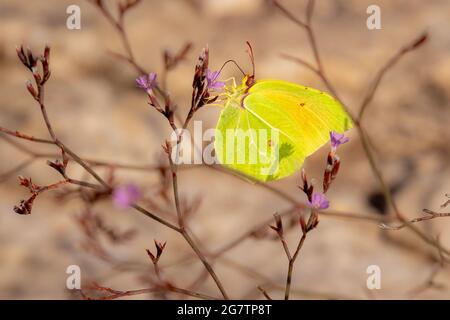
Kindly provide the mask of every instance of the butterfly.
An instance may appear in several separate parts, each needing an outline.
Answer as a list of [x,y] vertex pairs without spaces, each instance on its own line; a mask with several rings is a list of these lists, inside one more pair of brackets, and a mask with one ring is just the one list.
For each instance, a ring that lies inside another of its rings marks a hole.
[[216,126],[216,134],[214,143],[216,158],[221,164],[246,176],[261,181],[268,181],[280,179],[292,175],[301,168],[306,158],[330,141],[330,132],[343,133],[352,127],[351,119],[340,102],[330,95],[316,89],[281,80],[255,80],[254,75],[246,75],[239,86],[235,84],[234,79],[232,84],[225,86],[223,95],[224,106]]

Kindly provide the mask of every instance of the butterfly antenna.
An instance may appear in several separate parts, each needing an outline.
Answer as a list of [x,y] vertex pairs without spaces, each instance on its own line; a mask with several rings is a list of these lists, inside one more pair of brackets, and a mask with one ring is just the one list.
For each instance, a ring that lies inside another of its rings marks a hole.
[[254,79],[255,75],[255,68],[254,55],[252,47],[249,41],[246,41],[246,43],[248,47],[248,52],[252,65],[252,76]]
[[219,70],[220,73],[224,67],[229,63],[233,63],[239,70],[244,76],[246,75],[242,68],[241,68],[235,60],[232,59],[225,61],[221,68]]
[[249,41],[246,41],[247,47],[248,45],[248,50],[247,52],[249,55],[252,65],[252,75],[249,75],[246,82],[247,89],[246,92],[247,93],[251,86],[252,87],[254,85],[255,81],[255,66],[253,50],[251,45]]

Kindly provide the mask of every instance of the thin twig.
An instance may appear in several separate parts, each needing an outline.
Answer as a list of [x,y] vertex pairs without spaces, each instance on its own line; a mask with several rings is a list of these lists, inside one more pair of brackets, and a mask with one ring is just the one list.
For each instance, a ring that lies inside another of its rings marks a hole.
[[[183,289],[174,287],[160,288],[159,287],[155,288],[149,288],[133,290],[123,291],[114,290],[110,288],[96,286],[95,288],[92,288],[92,290],[99,291],[104,291],[112,294],[98,298],[98,300],[112,300],[128,296],[132,296],[145,294],[150,293],[157,293],[170,291],[175,293],[179,293],[185,295],[190,296],[201,299],[208,300],[218,300],[217,298],[212,296]],[[88,299],[96,299],[92,298],[86,296],[86,294],[82,292],[83,296]]]
[[[181,208],[179,200],[178,179],[177,174],[177,165],[173,162],[171,148],[167,143],[166,150],[169,161],[172,174],[172,182],[175,205],[178,219],[179,231],[184,238],[188,243],[194,251],[205,267],[211,276],[225,299],[229,299],[227,294],[220,280],[209,262],[204,254],[203,254],[190,235],[185,225]],[[179,142],[181,141],[183,131],[182,130],[178,138],[178,144],[174,147],[178,148],[180,146]],[[185,124],[189,122],[189,115],[186,119]],[[178,155],[178,151],[176,154]]]
[[54,141],[46,139],[36,138],[35,137],[24,134],[18,131],[13,131],[3,127],[0,127],[0,132],[2,132],[11,136],[35,142],[50,144],[54,144]]
[[[38,91],[35,97],[40,106],[43,118],[49,133],[52,138],[52,143],[58,147],[59,147],[64,157],[66,154],[72,158],[76,162],[80,165],[104,187],[110,192],[113,188],[104,180],[82,159],[58,139],[53,129],[44,104],[44,89],[43,82],[38,81],[39,78],[35,77],[37,87]],[[182,222],[179,226],[177,226],[162,218],[143,208],[134,203],[131,207],[143,214],[181,234],[185,239],[197,255],[213,278],[225,299],[229,299],[220,281],[214,271],[212,267],[207,260],[184,227]],[[177,210],[180,214],[180,223],[182,220],[178,197],[176,174],[175,173],[174,182],[174,190],[177,206]],[[74,183],[86,187],[91,187],[94,185],[74,180],[70,180],[65,177],[64,184],[71,181]],[[190,112],[185,122],[186,127],[193,114]],[[23,134],[11,134],[11,135],[23,138]],[[26,136],[26,139],[31,141],[36,140],[32,137]],[[10,133],[9,131],[5,131],[6,133]]]
[[358,121],[361,122],[367,107],[372,100],[381,81],[385,75],[403,56],[421,46],[427,39],[427,34],[423,32],[423,34],[413,40],[413,41],[402,48],[384,64],[384,66],[379,69],[369,88],[361,105],[359,109]]
[[257,287],[257,288],[264,296],[267,300],[273,300],[270,296],[267,291],[260,286]]
[[[358,132],[363,147],[371,168],[379,183],[387,203],[393,210],[397,218],[409,229],[427,243],[436,248],[441,249],[446,255],[450,255],[450,251],[444,248],[433,239],[428,236],[407,220],[399,210],[395,201],[387,185],[375,159],[375,157],[371,148],[368,136],[358,118],[353,115],[348,108],[339,97],[335,89],[324,72],[315,37],[310,23],[299,23],[301,21],[293,16],[292,13],[281,5],[277,0],[273,0],[276,5],[285,16],[298,25],[307,32],[309,42],[312,49],[317,67],[312,66],[308,67],[318,75],[328,89],[343,106],[352,119]],[[425,42],[427,38],[426,34],[422,34],[416,40],[402,48],[394,57],[390,59],[378,73],[371,85],[368,87],[370,88],[359,109],[361,114],[363,114],[373,97],[380,82],[387,71],[402,57],[407,53],[419,47]],[[305,66],[307,63],[300,59],[299,63]],[[308,15],[312,15],[312,9],[308,9]],[[312,8],[312,5],[308,4],[308,7]]]
[[288,271],[286,281],[285,295],[284,299],[289,301],[290,292],[291,288],[292,276],[294,265],[300,251],[306,238],[306,233],[303,233],[301,238],[296,248],[294,255],[293,255],[290,259],[288,255],[289,262],[288,265]]
[[[265,287],[270,287],[279,291],[285,292],[285,284],[280,284],[275,282],[271,279],[254,268],[248,267],[238,262],[224,256],[219,258],[225,267],[226,266],[242,274],[263,282],[265,283]],[[309,290],[295,288],[291,288],[291,293],[301,295],[309,298],[316,299],[321,299],[336,300],[341,299],[352,300],[356,299],[354,297],[342,296],[334,294],[316,292]]]
[[[423,209],[423,212],[427,214],[426,216],[416,218],[409,220],[409,223],[413,223],[425,221],[437,218],[446,217],[450,217],[450,213],[440,213],[432,211],[428,209]],[[383,229],[388,230],[399,230],[405,227],[406,225],[405,223],[395,226],[382,223],[382,224],[378,225]]]

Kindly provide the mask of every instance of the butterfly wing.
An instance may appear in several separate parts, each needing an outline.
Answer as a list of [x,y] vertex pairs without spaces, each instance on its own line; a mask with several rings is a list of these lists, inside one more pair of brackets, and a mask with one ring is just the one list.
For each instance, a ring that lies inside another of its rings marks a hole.
[[247,175],[262,181],[276,180],[291,175],[300,169],[305,158],[329,141],[329,131],[343,132],[351,127],[351,121],[341,105],[332,97],[317,90],[284,81],[272,80],[262,80],[257,82],[250,89],[241,107],[240,100],[229,100],[221,114],[217,127],[215,146],[217,158],[222,164]]
[[[262,80],[257,82],[249,89],[249,94],[244,101],[244,106],[252,113],[259,114],[276,113],[278,118],[285,118],[284,122],[294,131],[292,134],[295,138],[296,148],[301,149],[305,156],[309,156],[329,141],[329,135],[331,131],[342,133],[352,127],[352,122],[349,116],[345,111],[342,105],[334,98],[326,93],[319,90],[280,80]],[[267,116],[266,119],[270,120],[271,116]],[[283,123],[277,124],[278,128]]]
[[261,117],[242,107],[236,102],[231,102],[226,105],[222,112],[217,125],[215,139],[215,149],[216,155],[220,163],[238,172],[261,181],[268,181],[278,179],[293,173],[301,166],[305,157],[301,150],[295,148],[295,141],[286,130],[286,123],[278,125],[284,118],[278,119],[274,117],[270,120],[278,126],[273,126],[264,119],[265,114]]

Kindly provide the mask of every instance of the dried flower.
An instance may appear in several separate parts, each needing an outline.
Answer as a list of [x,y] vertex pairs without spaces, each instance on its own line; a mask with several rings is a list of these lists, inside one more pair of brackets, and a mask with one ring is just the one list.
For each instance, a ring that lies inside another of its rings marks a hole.
[[27,89],[32,96],[35,100],[38,100],[39,97],[37,92],[34,88],[31,82],[31,81],[28,80],[26,83],[26,85]]
[[331,131],[330,134],[331,146],[333,150],[336,150],[338,146],[339,146],[346,143],[350,140],[349,137],[345,137],[344,135],[334,131]]
[[146,249],[146,251],[153,263],[154,264],[156,265],[158,262],[161,256],[166,245],[166,242],[162,243],[155,240],[154,241],[155,245],[157,252],[156,251],[156,256],[148,249]]
[[47,165],[48,165],[53,168],[57,171],[62,175],[64,176],[65,174],[66,164],[58,160],[54,160],[56,161],[47,161]]
[[303,184],[300,188],[306,195],[309,201],[311,198],[313,193],[314,187],[311,183],[311,186],[308,182],[307,176],[305,171],[304,168],[302,168],[301,173],[301,177]]
[[139,76],[136,80],[137,86],[147,91],[152,90],[156,85],[156,80],[157,76],[156,73],[152,72],[152,73]]
[[192,117],[197,110],[205,105],[212,103],[217,100],[218,96],[216,95],[211,97],[209,90],[212,89],[218,89],[222,88],[222,83],[217,81],[217,77],[219,76],[219,72],[212,72],[208,69],[209,59],[209,51],[208,46],[202,50],[195,68],[193,83],[193,88],[191,106],[189,117]]
[[128,184],[128,185],[121,186],[114,189],[113,194],[113,200],[115,205],[120,208],[127,208],[134,204],[136,202],[141,198],[141,193],[138,188],[138,187],[132,184]]
[[196,63],[193,82],[193,86],[195,93],[196,91],[195,98],[201,97],[199,96],[203,94],[204,88],[204,80],[205,80],[208,67],[209,63],[209,48],[205,47],[202,51],[198,58],[197,65]]
[[283,230],[283,226],[281,218],[279,214],[277,212],[274,216],[276,224],[275,226],[268,226],[272,229],[281,237],[282,237],[284,232]]
[[311,201],[308,200],[307,203],[308,206],[313,209],[327,209],[329,206],[329,202],[325,195],[323,193],[319,193],[315,192],[312,194]]
[[209,93],[207,89],[207,85],[206,76],[208,68],[209,60],[209,50],[206,46],[202,51],[198,59],[197,63],[195,67],[194,77],[192,87],[193,87],[192,96],[191,109],[192,113],[205,104],[209,97]]
[[217,81],[217,79],[220,75],[220,71],[215,71],[213,72],[209,69],[206,70],[206,75],[207,85],[208,89],[215,90],[223,90],[221,89],[225,86],[225,82]]
[[14,211],[18,214],[22,215],[26,215],[31,214],[33,203],[37,196],[36,192],[35,194],[32,194],[31,197],[26,200],[21,200],[18,206],[14,206]]
[[333,151],[330,151],[327,157],[327,165],[324,172],[323,183],[323,192],[326,193],[330,186],[332,182],[336,177],[338,173],[340,166],[340,159],[338,155],[332,150]]
[[37,185],[32,182],[31,178],[27,178],[20,176],[18,176],[19,182],[20,185],[26,187],[32,193],[38,193],[40,188],[41,187]]

